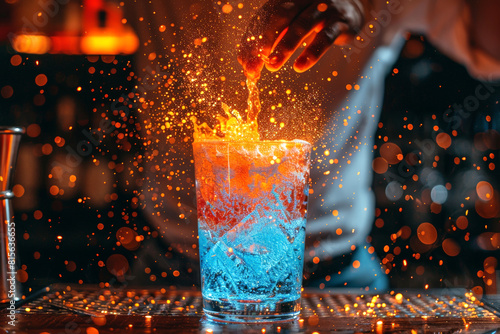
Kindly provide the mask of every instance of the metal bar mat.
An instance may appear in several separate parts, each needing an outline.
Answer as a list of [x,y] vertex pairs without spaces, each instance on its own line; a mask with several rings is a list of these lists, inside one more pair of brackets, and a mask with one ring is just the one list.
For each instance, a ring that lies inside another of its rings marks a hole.
[[[393,292],[385,294],[362,294],[334,293],[330,294],[322,293],[303,293],[301,317],[317,316],[322,317],[406,318],[442,317],[447,318],[477,318],[496,320],[500,319],[500,312],[495,306],[476,298],[472,293],[461,290],[461,293],[431,292],[426,293],[410,292]],[[48,313],[101,315],[105,314],[114,315],[139,315],[198,316],[202,315],[202,298],[200,293],[195,291],[160,289],[132,289],[128,288],[104,289],[76,286],[57,286],[47,288],[46,294],[25,303],[17,311],[24,314],[44,314]]]

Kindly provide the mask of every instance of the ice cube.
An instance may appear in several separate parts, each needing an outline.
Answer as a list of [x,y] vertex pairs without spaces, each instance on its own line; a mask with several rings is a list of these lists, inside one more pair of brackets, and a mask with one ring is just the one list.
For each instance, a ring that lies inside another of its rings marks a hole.
[[[296,219],[286,223],[278,225],[285,235],[286,233],[287,239],[290,243],[294,243],[298,236],[301,231],[305,231],[305,226],[306,220],[301,218],[300,219]],[[302,241],[299,242],[303,242],[303,238],[304,237],[299,237],[298,240],[302,240]]]
[[220,293],[223,295],[235,295],[239,292],[235,282],[232,279],[224,265],[218,258],[212,258],[202,266],[202,271],[201,273],[204,286],[204,290],[208,293],[208,297],[216,297]]
[[[259,204],[253,212],[232,228],[223,236],[219,240],[204,257],[205,282],[212,280],[207,287],[214,289],[222,289],[231,293],[247,293],[268,295],[281,284],[294,285],[290,282],[301,276],[302,255],[297,256],[297,247],[303,251],[303,234],[300,239],[302,244],[291,243],[289,233],[293,234],[293,238],[297,237],[303,229],[304,222],[300,220],[284,223],[286,219],[282,215],[280,220],[275,218],[283,212],[266,210]],[[284,225],[291,231],[289,232],[282,226]]]

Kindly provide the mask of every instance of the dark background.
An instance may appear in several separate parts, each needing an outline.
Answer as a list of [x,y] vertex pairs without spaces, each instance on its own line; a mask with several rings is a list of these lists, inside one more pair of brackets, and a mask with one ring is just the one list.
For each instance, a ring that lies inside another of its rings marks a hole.
[[[141,138],[134,107],[125,117],[107,112],[113,100],[134,89],[133,56],[94,57],[59,55],[18,55],[5,43],[0,49],[0,124],[24,126],[28,130],[22,141],[14,185],[19,258],[22,267],[17,277],[28,287],[35,288],[56,282],[101,283],[112,282],[124,259],[133,264],[141,242],[156,239],[159,234],[150,229],[139,205]],[[495,270],[500,246],[499,195],[496,191],[491,200],[482,201],[475,190],[478,182],[483,180],[498,190],[500,107],[498,103],[500,86],[492,86],[490,96],[469,107],[475,110],[468,115],[452,105],[474,101],[479,82],[471,78],[464,68],[439,53],[420,36],[412,36],[386,82],[385,100],[374,150],[374,158],[383,155],[379,149],[387,142],[400,148],[406,162],[391,163],[385,173],[374,173],[373,188],[377,197],[377,213],[370,239],[394,288],[465,286],[479,292],[495,287]],[[81,131],[98,128],[103,118],[113,122],[113,130],[97,145],[79,147],[89,155],[81,160],[75,159],[70,150],[77,150],[81,142],[90,140]],[[141,275],[152,283],[172,284],[173,268],[158,273],[145,268]],[[432,224],[438,233],[434,243],[427,245],[420,242],[419,227],[424,221]],[[449,188],[446,201],[440,205],[433,200],[432,189],[439,185]],[[447,150],[436,144],[437,133],[447,133],[453,140]],[[47,77],[47,84],[36,85],[39,73]],[[457,218],[467,215],[467,227],[462,221],[457,228]]]

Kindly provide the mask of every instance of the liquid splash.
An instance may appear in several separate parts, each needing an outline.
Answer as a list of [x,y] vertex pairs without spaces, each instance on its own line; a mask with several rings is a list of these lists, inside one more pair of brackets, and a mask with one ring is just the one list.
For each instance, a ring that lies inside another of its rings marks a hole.
[[216,116],[219,124],[212,128],[205,122],[201,124],[197,124],[197,118],[192,115],[191,120],[194,126],[194,142],[215,140],[222,141],[259,141],[260,139],[257,120],[261,107],[257,82],[247,78],[246,83],[249,92],[248,99],[248,108],[246,111],[246,121],[237,110],[232,109],[226,104],[222,102],[222,108],[225,114]]

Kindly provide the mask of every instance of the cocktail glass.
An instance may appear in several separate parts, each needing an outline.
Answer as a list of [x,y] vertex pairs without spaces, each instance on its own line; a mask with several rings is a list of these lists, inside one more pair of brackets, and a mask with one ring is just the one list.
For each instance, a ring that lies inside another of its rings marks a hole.
[[291,320],[299,315],[304,253],[306,214],[308,193],[311,145],[307,142],[297,141],[260,141],[252,142],[202,141],[193,143],[194,149],[201,277],[204,311],[209,319],[224,322],[246,322]]

